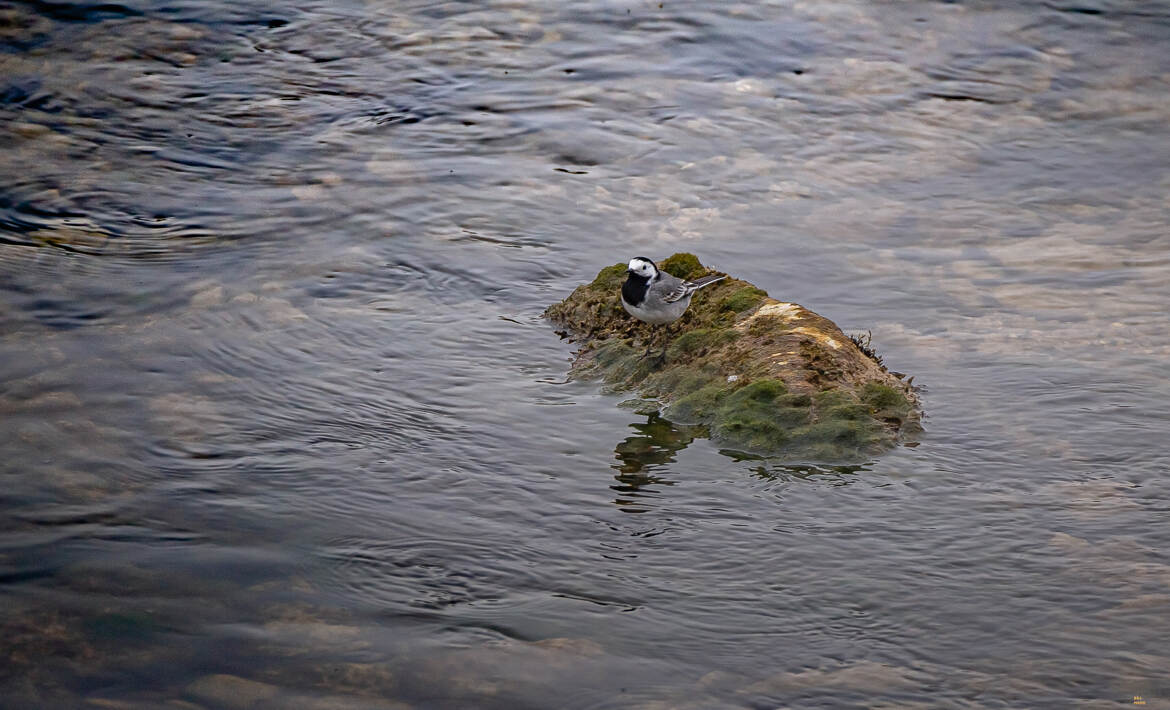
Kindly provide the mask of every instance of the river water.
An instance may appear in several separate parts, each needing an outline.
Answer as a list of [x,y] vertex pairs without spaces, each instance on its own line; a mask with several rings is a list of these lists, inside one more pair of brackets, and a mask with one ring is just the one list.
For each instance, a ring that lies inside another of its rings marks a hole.
[[[1136,0],[969,1],[583,2],[76,2],[0,2],[0,695],[4,708],[965,708],[1170,706],[1170,383],[1170,5]],[[572,350],[538,314],[608,264],[684,251],[871,337],[890,368],[916,377],[927,414],[921,443],[851,466],[744,459],[657,417],[636,415],[594,382],[565,381]]]

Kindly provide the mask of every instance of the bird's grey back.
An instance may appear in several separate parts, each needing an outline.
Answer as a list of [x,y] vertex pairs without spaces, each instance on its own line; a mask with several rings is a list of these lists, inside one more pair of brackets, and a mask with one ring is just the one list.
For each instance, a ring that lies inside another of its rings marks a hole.
[[650,291],[664,295],[672,293],[680,289],[684,281],[664,271],[658,271],[658,278],[650,284]]

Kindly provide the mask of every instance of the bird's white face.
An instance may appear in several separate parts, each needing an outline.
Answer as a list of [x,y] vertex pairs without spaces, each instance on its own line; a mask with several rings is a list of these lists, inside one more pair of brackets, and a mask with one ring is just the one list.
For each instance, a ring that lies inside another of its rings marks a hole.
[[657,269],[653,262],[648,259],[641,257],[636,257],[628,263],[628,271],[641,277],[646,278],[651,278],[657,273]]

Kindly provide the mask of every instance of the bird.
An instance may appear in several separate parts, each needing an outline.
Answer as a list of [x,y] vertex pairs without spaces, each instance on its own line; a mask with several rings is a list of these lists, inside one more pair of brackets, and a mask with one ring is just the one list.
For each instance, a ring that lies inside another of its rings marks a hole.
[[653,261],[645,257],[635,257],[628,262],[627,277],[621,289],[621,302],[625,310],[636,319],[652,325],[664,325],[678,320],[688,308],[693,295],[697,290],[726,278],[728,275],[714,275],[704,276],[692,281],[683,280],[659,270]]

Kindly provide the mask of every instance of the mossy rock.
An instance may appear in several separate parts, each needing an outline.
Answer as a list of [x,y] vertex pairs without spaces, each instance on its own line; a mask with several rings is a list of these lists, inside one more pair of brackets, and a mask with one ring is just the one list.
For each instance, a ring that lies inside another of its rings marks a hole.
[[706,385],[695,390],[689,391],[671,403],[668,410],[668,415],[672,420],[687,424],[697,424],[712,420],[730,392],[731,388],[717,383]]
[[[693,279],[703,275],[708,271],[693,254],[683,252],[674,254],[659,264],[660,269],[681,279]],[[623,281],[625,276],[625,265],[620,265],[623,271],[622,275]]]
[[[881,364],[878,358],[861,350],[830,321],[798,305],[777,301],[749,282],[729,277],[698,292],[684,317],[669,326],[652,327],[629,317],[620,304],[619,291],[626,277],[625,263],[603,268],[592,282],[578,287],[567,299],[546,309],[545,317],[566,328],[581,346],[573,366],[574,375],[600,378],[616,391],[636,391],[665,405],[665,415],[681,423],[706,425],[712,438],[724,448],[756,454],[819,461],[857,460],[881,452],[921,431],[920,403],[913,389]],[[681,278],[693,279],[713,272],[690,253],[677,253],[659,264],[659,268]]]
[[721,311],[730,311],[736,313],[750,309],[762,303],[767,297],[766,292],[753,286],[748,286],[738,290],[722,299],[718,304]]

